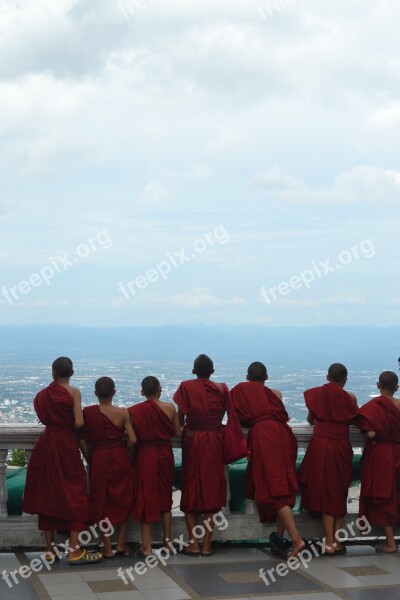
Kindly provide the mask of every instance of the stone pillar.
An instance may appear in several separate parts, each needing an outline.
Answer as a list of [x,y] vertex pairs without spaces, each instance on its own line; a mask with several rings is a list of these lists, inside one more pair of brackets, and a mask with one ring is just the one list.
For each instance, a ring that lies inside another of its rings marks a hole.
[[227,502],[226,507],[222,510],[226,514],[231,514],[229,504],[231,496],[230,486],[229,475],[229,465],[225,465],[225,475],[227,487]]
[[8,516],[7,504],[8,498],[8,494],[6,482],[6,461],[8,453],[8,450],[2,449],[0,451],[0,518],[7,518]]
[[[26,448],[25,451],[25,455],[26,465],[27,467],[32,454],[32,449],[27,450]],[[22,512],[22,517],[26,518],[27,517],[31,517],[33,516],[23,511]]]

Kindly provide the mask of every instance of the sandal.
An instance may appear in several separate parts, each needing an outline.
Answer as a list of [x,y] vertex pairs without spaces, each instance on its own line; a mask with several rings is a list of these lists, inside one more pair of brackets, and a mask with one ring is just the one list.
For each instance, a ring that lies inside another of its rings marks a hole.
[[200,555],[200,551],[192,552],[189,551],[185,548],[179,553],[186,556],[195,557],[201,556]]
[[82,553],[79,557],[73,558],[67,558],[69,565],[79,565],[92,564],[97,563],[101,561],[103,557],[101,553],[89,553],[83,548]]
[[378,553],[380,553],[393,554],[398,552],[397,546],[395,550],[390,550],[386,549],[383,543],[382,544],[377,544],[375,547],[375,551]]
[[44,559],[48,562],[53,562],[56,560],[60,560],[60,558],[57,553],[56,553],[52,551],[45,551],[44,554]]

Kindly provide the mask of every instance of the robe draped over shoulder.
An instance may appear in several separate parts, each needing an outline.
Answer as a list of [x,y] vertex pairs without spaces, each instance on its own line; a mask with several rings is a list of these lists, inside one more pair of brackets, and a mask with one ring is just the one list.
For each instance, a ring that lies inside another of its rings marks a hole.
[[152,400],[147,400],[128,408],[138,440],[135,452],[135,465],[137,486],[133,509],[131,515],[133,520],[137,521],[156,522],[161,520],[161,513],[170,511],[172,507],[172,494],[174,474],[174,459],[171,440],[174,435],[174,426],[168,415]]
[[299,479],[302,492],[301,506],[309,511],[317,513],[323,513],[336,517],[343,517],[347,511],[347,502],[348,490],[352,480],[352,462],[353,452],[349,438],[349,426],[355,418],[357,411],[354,399],[340,386],[333,382],[304,391],[305,402],[310,413],[315,419],[313,434],[305,454],[299,473]]
[[387,526],[399,524],[400,518],[400,411],[390,399],[380,395],[368,402],[358,410],[357,425],[362,432],[375,431],[377,435],[373,440],[367,441],[362,456],[360,501],[359,514],[366,517],[371,525],[380,526]]
[[128,518],[132,507],[134,487],[134,472],[127,448],[124,429],[117,427],[101,410],[97,404],[83,409],[85,424],[82,436],[91,446],[90,483],[90,495],[93,518],[97,524],[103,519],[108,518],[112,524],[120,524]]
[[174,400],[185,417],[185,426],[182,439],[182,485],[181,508],[183,512],[192,514],[217,512],[226,505],[227,490],[223,458],[223,432],[222,419],[226,410],[229,391],[225,383],[220,386],[209,380],[199,378],[182,382],[174,396]]
[[86,528],[90,520],[90,513],[86,473],[79,449],[78,440],[74,427],[73,398],[65,387],[54,382],[38,393],[34,401],[34,408],[39,419],[45,428],[34,448],[28,465],[23,504],[23,509],[26,513],[39,515],[39,527],[44,523],[43,528],[81,531]]
[[258,382],[243,382],[232,388],[231,394],[242,425],[250,427],[248,442],[250,456],[245,478],[245,496],[257,502],[261,523],[274,519],[278,511],[285,506],[294,507],[298,485],[295,466],[297,454],[297,441],[291,429],[287,424],[289,418],[282,401],[272,390]]

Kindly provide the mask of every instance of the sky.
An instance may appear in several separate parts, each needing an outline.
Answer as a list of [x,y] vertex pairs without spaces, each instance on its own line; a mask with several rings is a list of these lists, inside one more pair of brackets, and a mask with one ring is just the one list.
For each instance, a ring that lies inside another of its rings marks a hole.
[[201,0],[0,0],[0,324],[52,323],[105,326],[188,324],[285,326],[370,324],[385,326],[400,324],[399,232],[400,208],[400,5],[397,0]]

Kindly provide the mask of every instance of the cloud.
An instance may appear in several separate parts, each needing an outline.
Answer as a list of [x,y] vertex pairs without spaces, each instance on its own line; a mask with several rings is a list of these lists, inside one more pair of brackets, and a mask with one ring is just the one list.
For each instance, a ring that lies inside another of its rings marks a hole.
[[255,175],[253,179],[253,184],[267,193],[273,194],[277,198],[288,201],[297,202],[324,203],[347,202],[364,203],[374,203],[378,200],[382,202],[398,202],[400,198],[400,171],[391,170],[373,166],[358,166],[335,177],[330,185],[318,188],[284,173],[275,167],[263,173]]
[[141,193],[139,197],[139,203],[144,204],[156,205],[162,203],[169,198],[169,190],[163,185],[155,181],[147,183],[142,193]]

